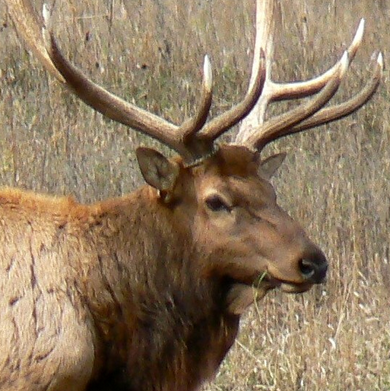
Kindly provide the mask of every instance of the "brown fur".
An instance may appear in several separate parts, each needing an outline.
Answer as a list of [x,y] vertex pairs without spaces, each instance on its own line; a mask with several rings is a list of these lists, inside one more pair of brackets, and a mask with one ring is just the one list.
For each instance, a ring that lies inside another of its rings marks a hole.
[[[180,172],[167,203],[155,189],[147,185],[127,196],[90,205],[81,205],[71,198],[53,198],[13,189],[3,189],[0,194],[0,388],[10,390],[75,390],[187,391],[196,390],[203,381],[212,377],[236,337],[240,315],[254,299],[252,284],[258,284],[259,298],[281,281],[290,282],[299,292],[310,287],[299,272],[298,262],[307,253],[320,252],[310,241],[299,226],[277,206],[272,186],[259,173],[259,156],[242,147],[223,147],[217,154],[196,167],[184,168],[179,161]],[[217,193],[235,207],[231,213],[209,211],[204,201],[211,192]],[[259,282],[259,276],[266,272],[272,277]]]

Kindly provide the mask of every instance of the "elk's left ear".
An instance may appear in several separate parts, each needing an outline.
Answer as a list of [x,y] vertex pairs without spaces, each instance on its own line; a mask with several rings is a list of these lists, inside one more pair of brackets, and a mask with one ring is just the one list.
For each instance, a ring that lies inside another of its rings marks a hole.
[[136,149],[136,154],[139,166],[144,179],[149,185],[162,192],[168,192],[172,191],[176,183],[179,173],[179,165],[176,163],[168,159],[159,152],[153,149],[142,147]]
[[279,168],[283,162],[286,156],[286,153],[280,153],[271,156],[264,160],[260,162],[261,172],[263,176],[265,176],[266,179],[270,179],[275,173]]

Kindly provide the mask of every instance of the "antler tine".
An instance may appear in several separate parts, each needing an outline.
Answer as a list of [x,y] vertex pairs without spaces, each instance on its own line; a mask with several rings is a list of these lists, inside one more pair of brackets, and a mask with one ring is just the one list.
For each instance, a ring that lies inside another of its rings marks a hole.
[[318,95],[313,99],[277,117],[272,118],[261,127],[261,134],[252,133],[246,140],[244,144],[250,148],[254,148],[260,151],[270,142],[286,134],[288,130],[305,119],[310,117],[319,110],[335,95],[342,80],[345,77],[349,62],[348,59],[348,54],[346,51],[340,61],[337,71],[339,71],[327,83]]
[[260,48],[260,58],[257,62],[257,68],[255,71],[255,75],[254,82],[250,84],[245,98],[238,104],[226,112],[211,120],[201,131],[200,136],[205,139],[214,140],[233,126],[242,120],[246,116],[249,114],[257,102],[263,90],[266,78],[265,56],[264,51]]
[[252,111],[243,119],[238,132],[235,138],[235,143],[239,144],[243,144],[249,134],[261,124],[264,122],[265,112],[268,105],[269,90],[272,83],[271,78],[271,70],[273,54],[273,36],[275,25],[275,16],[281,14],[276,12],[277,2],[272,0],[256,0],[255,43],[254,60],[252,67],[251,83],[253,83],[255,79],[256,61],[259,57],[259,48],[264,48],[266,59],[266,79],[262,94]]
[[[303,82],[281,83],[272,82],[272,93],[270,98],[270,102],[290,99],[303,98],[314,94],[320,91],[329,80],[331,78],[337,73],[338,61],[333,67],[321,75],[312,79]],[[356,55],[357,51],[361,44],[364,32],[365,20],[361,19],[357,30],[351,44],[346,51],[349,59],[348,66],[351,64]]]
[[207,119],[210,109],[212,101],[212,70],[210,61],[208,56],[206,55],[204,59],[203,76],[203,80],[201,96],[199,106],[194,117],[188,120],[181,126],[179,131],[182,135],[183,142],[185,143],[189,141],[204,125]]
[[228,129],[236,124],[243,119],[246,121],[248,117],[253,117],[255,112],[261,104],[269,77],[269,73],[272,57],[273,46],[272,35],[268,33],[273,30],[276,1],[270,0],[256,0],[256,19],[255,30],[256,34],[251,75],[248,91],[243,101],[221,116],[214,119],[202,130],[201,134],[206,138],[215,139]]
[[374,69],[372,73],[372,76],[361,91],[347,101],[340,104],[324,108],[308,119],[293,127],[287,132],[284,134],[279,135],[279,138],[289,134],[296,133],[335,121],[351,114],[363,106],[373,95],[379,86],[383,71],[383,58],[382,53],[379,53],[376,59],[373,61],[374,65]]

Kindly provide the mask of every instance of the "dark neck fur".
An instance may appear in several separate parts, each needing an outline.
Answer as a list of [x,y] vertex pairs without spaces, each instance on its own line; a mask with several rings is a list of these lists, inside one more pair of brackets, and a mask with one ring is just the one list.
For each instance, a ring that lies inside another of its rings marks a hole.
[[[97,281],[97,287],[87,286],[87,290],[99,291],[96,303],[90,299],[89,304],[100,332],[99,339],[103,342],[105,359],[100,363],[96,381],[90,389],[106,390],[110,389],[146,391],[170,391],[195,390],[203,380],[213,376],[223,358],[233,342],[238,329],[238,317],[226,314],[224,310],[224,288],[222,282],[202,277],[195,249],[191,240],[191,232],[179,231],[174,225],[174,220],[192,218],[187,216],[177,216],[178,210],[160,207],[150,188],[146,187],[127,197],[102,205],[99,209],[101,224],[111,228],[106,235],[95,235],[104,240],[97,248],[109,249],[102,253],[97,250],[97,266],[93,272],[95,276],[89,281]],[[112,378],[122,378],[113,388]],[[143,224],[153,220],[153,224]],[[98,225],[93,229],[103,229]]]

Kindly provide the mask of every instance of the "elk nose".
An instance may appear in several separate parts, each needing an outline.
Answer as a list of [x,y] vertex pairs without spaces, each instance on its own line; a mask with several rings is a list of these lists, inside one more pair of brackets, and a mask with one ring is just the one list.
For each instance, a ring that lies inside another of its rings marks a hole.
[[328,267],[328,263],[325,256],[321,252],[317,252],[319,253],[312,254],[303,258],[299,262],[299,267],[301,274],[306,281],[311,283],[318,284],[324,281],[325,279]]

